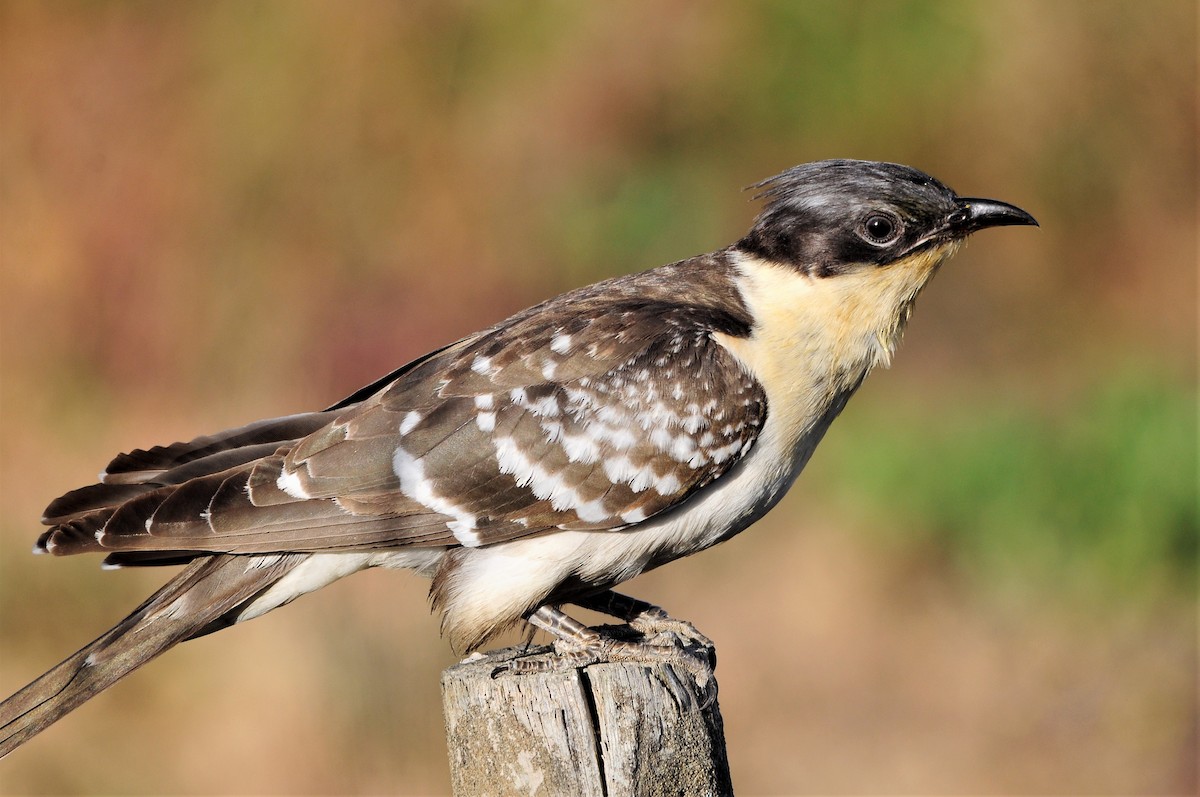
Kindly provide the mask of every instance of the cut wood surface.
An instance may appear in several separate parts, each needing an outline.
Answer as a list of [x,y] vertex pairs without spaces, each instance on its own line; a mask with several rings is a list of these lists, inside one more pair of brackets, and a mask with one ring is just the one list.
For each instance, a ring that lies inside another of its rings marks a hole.
[[550,647],[518,647],[503,649],[444,670],[442,685],[453,793],[457,797],[555,796],[620,797],[627,795],[731,795],[732,789],[714,680],[706,691],[684,666],[659,662],[601,662],[580,667],[528,673],[496,672],[509,661],[530,657],[545,659],[552,654]]

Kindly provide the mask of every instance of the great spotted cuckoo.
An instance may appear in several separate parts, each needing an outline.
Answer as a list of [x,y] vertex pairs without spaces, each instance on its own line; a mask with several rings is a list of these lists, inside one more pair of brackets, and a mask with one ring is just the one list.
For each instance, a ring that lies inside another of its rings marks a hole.
[[829,426],[873,367],[888,362],[920,290],[969,235],[987,227],[1037,224],[1027,212],[1004,202],[958,196],[939,181],[906,165],[836,159],[798,166],[755,186],[765,204],[746,236],[722,250],[567,292],[405,365],[326,410],[261,421],[195,440],[118,455],[94,483],[51,501],[35,551],[52,554],[101,553],[107,566],[187,565],[164,587],[108,632],[0,705],[0,754],[9,751],[99,691],[177,643],[262,614],[369,566],[409,569],[431,579],[431,601],[454,648],[466,652],[480,647],[501,630],[526,621],[559,637],[564,652],[617,657],[653,656],[653,646],[614,641],[562,613],[562,604],[588,605],[645,625],[670,619],[656,607],[613,593],[612,588],[638,574],[727,540],[764,515],[790,487]]

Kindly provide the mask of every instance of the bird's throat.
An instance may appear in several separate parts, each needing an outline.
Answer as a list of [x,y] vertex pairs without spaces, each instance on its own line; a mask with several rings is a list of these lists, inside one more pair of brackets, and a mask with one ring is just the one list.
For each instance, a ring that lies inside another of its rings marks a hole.
[[873,367],[888,364],[911,311],[914,300],[956,245],[949,244],[922,250],[908,258],[886,266],[866,266],[828,277],[818,277],[781,264],[744,256],[736,265],[738,286],[756,324],[748,338],[721,335],[717,337],[764,386],[771,400],[768,412],[770,431],[783,435],[787,441],[796,445],[820,423],[830,422],[829,409],[840,406]]

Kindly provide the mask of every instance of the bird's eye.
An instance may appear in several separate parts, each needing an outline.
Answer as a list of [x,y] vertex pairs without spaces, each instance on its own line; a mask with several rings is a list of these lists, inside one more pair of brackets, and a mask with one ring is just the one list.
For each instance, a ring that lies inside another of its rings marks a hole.
[[875,214],[868,217],[862,225],[862,235],[870,242],[877,245],[889,244],[899,234],[899,223],[891,217],[883,214]]

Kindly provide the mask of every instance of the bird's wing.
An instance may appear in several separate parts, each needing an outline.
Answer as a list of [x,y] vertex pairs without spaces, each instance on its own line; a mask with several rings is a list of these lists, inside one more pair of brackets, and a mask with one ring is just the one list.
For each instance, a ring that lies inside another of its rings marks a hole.
[[712,336],[711,310],[675,304],[633,301],[613,304],[603,314],[529,313],[453,352],[451,357],[427,363],[339,420],[303,440],[284,457],[277,471],[263,467],[265,478],[251,480],[251,497],[257,485],[284,484],[296,495],[335,499],[347,506],[416,502],[447,517],[456,541],[472,547],[550,529],[614,529],[636,523],[682,501],[695,490],[719,477],[750,448],[766,415],[765,398],[759,385]]
[[[128,491],[87,512],[85,501],[53,516],[56,527],[43,536],[43,545],[59,554],[99,549],[116,564],[171,562],[178,552],[265,552],[339,550],[405,546],[485,545],[554,529],[615,529],[634,524],[674,506],[725,472],[748,451],[765,419],[766,406],[761,387],[711,335],[722,324],[711,309],[660,301],[608,300],[600,313],[586,302],[534,309],[410,365],[373,394],[304,419],[327,421],[301,439],[257,441],[256,458],[199,474],[205,457],[220,466],[240,448],[213,452],[166,467],[138,465],[138,472],[152,474],[146,482],[95,486]],[[269,428],[296,430],[297,422]]]

